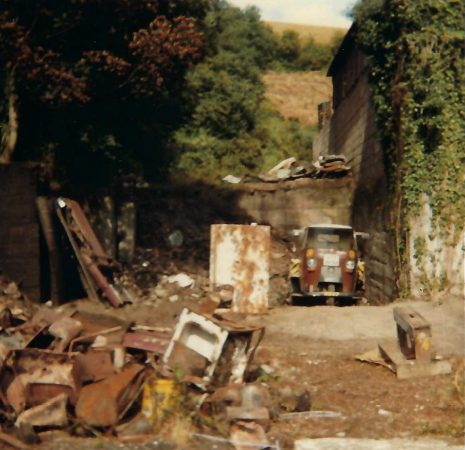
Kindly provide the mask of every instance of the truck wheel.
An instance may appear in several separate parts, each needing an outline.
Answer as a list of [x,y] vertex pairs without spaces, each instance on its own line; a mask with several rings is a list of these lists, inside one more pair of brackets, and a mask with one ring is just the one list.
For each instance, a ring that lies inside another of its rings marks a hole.
[[300,293],[300,279],[295,277],[291,277],[290,279],[291,289],[291,294]]

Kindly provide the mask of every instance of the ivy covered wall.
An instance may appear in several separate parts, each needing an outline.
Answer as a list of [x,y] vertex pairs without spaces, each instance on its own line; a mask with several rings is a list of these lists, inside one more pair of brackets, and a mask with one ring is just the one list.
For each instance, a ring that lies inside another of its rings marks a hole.
[[354,11],[356,42],[367,58],[373,105],[376,112],[390,197],[390,222],[395,244],[395,274],[400,296],[418,295],[422,292],[431,293],[463,293],[464,236],[465,218],[465,151],[464,32],[463,27],[464,3],[460,0],[365,0],[355,6]]

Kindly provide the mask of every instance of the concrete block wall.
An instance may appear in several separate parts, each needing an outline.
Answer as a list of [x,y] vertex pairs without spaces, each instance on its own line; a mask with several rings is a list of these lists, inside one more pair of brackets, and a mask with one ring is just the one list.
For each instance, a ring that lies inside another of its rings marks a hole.
[[351,177],[337,179],[304,179],[274,184],[254,184],[242,185],[237,188],[238,194],[237,206],[241,209],[241,213],[247,215],[252,220],[260,224],[267,224],[279,230],[286,231],[303,228],[315,224],[323,223],[350,224],[353,198],[353,181]]
[[356,230],[370,233],[371,238],[365,245],[366,279],[367,298],[374,304],[386,303],[393,300],[396,294],[393,265],[394,251],[394,244],[389,232],[388,190],[385,174],[382,149],[377,137],[376,115],[370,101],[371,96],[366,69],[360,75],[352,89],[337,107],[329,123],[325,124],[314,144],[314,157],[326,154],[342,154],[346,156],[354,178],[355,189],[350,223]]

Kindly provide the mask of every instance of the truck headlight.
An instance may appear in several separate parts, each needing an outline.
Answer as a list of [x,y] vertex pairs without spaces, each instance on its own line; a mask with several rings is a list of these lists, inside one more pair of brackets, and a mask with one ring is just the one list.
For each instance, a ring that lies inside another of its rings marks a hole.
[[355,268],[355,261],[353,260],[347,260],[345,264],[345,268],[348,270],[354,270]]
[[317,260],[314,258],[307,258],[307,268],[310,269],[315,269],[317,266]]

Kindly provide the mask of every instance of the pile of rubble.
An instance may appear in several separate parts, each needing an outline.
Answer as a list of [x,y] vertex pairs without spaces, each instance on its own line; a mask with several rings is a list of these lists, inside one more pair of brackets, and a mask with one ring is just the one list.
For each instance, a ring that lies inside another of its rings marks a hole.
[[[187,297],[199,306],[194,309],[183,308],[174,328],[167,328],[162,316],[146,317],[142,323],[118,317],[117,310],[110,308],[110,314],[89,313],[75,305],[22,309],[16,307],[23,297],[16,284],[2,279],[0,322],[0,440],[20,449],[37,442],[52,430],[63,430],[71,435],[112,437],[121,440],[142,439],[161,430],[168,416],[187,414],[196,424],[208,422],[209,435],[194,434],[198,439],[234,443],[238,449],[251,443],[260,447],[279,448],[279,443],[272,445],[267,440],[266,431],[271,419],[281,417],[271,402],[269,389],[256,379],[262,374],[271,373],[269,365],[260,370],[253,360],[265,332],[264,327],[243,320],[249,312],[268,307],[268,281],[279,293],[278,284],[286,291],[287,258],[291,243],[275,233],[271,239],[270,228],[253,225],[213,225],[211,234],[210,275],[204,268],[193,268],[189,273],[179,272],[174,262],[161,259],[159,253],[153,249],[140,250],[131,270],[121,270],[117,262],[106,256],[78,204],[70,199],[59,199],[57,213],[77,261],[82,282],[91,300],[104,300],[114,307],[142,301],[159,302],[171,309],[173,303],[182,307]],[[205,431],[205,426],[197,427],[197,431]],[[269,260],[274,261],[269,273]],[[232,265],[225,270],[225,261]],[[308,401],[305,410],[310,414]]]
[[276,183],[282,181],[290,181],[305,178],[314,178],[318,179],[325,178],[337,178],[346,176],[352,168],[346,165],[347,161],[345,155],[325,155],[319,156],[318,160],[311,164],[305,161],[298,161],[293,157],[287,159],[281,162],[266,173],[253,176],[248,174],[241,178],[230,175],[223,178],[223,181],[234,184],[245,183],[257,183],[261,182],[268,183]]
[[[209,268],[195,260],[185,258],[183,254],[191,252],[192,248],[184,245],[178,247],[137,248],[133,264],[125,268],[122,274],[117,276],[118,284],[124,287],[136,303],[152,304],[156,302],[174,304],[181,304],[190,308],[189,302],[200,303],[207,293],[212,290],[209,272]],[[269,306],[284,304],[289,294],[289,284],[288,280],[289,262],[292,257],[293,242],[285,233],[275,230],[271,230],[270,248],[269,291]],[[225,286],[217,292],[221,301],[221,307],[230,307],[233,293],[231,287]],[[209,249],[206,244],[205,253],[209,256]],[[180,230],[175,230],[171,235]]]

